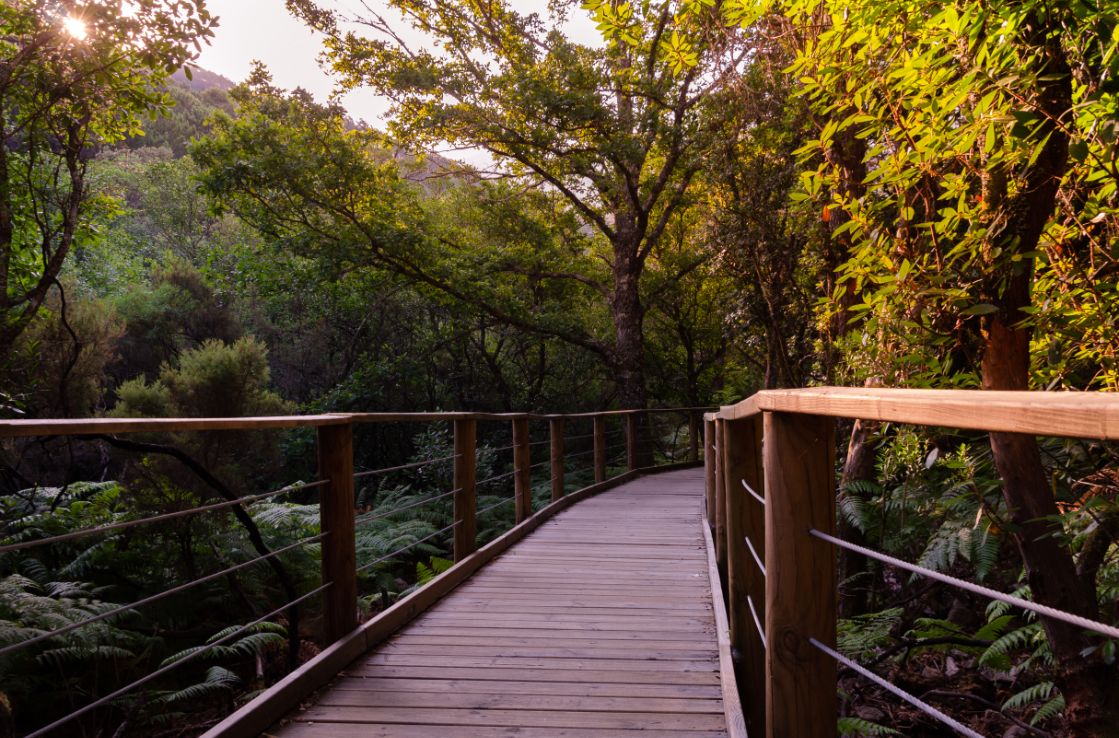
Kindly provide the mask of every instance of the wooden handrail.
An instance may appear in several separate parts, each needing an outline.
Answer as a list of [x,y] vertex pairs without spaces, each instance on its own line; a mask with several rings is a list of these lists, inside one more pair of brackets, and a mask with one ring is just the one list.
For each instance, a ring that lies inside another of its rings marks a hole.
[[892,389],[878,388],[819,387],[815,388],[761,391],[739,403],[721,408],[715,415],[725,420],[736,420],[764,412],[780,412],[893,422],[983,431],[1014,432],[1049,436],[1119,440],[1119,393]]
[[642,413],[683,413],[712,411],[711,407],[695,408],[653,408],[638,410],[612,410],[565,414],[455,412],[427,412],[405,413],[388,412],[368,413],[335,413],[283,416],[195,418],[98,418],[76,419],[0,419],[0,437],[61,436],[78,436],[106,434],[196,431],[260,430],[353,424],[450,421],[461,420],[488,421],[509,421],[522,419],[533,421],[561,420],[630,415]]
[[836,523],[834,418],[862,419],[928,426],[1046,436],[1119,440],[1119,394],[1098,393],[819,387],[761,391],[743,401],[704,415],[708,524],[714,536],[731,623],[731,640],[746,685],[764,685],[765,695],[747,700],[747,725],[750,735],[834,738],[836,713],[836,661],[813,643],[834,649],[837,608],[836,550],[825,541]]

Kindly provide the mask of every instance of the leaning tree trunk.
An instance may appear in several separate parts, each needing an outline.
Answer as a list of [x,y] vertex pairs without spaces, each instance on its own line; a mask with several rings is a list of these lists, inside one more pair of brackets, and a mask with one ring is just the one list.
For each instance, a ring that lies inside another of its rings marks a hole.
[[[983,344],[982,379],[984,390],[1025,390],[1029,388],[1031,332],[1027,310],[1031,306],[1032,260],[1027,254],[1037,249],[1044,229],[1054,209],[1059,185],[1067,166],[1069,140],[1066,130],[1049,122],[1041,132],[1049,137],[1036,160],[1024,173],[1023,182],[1012,197],[1008,192],[1005,171],[991,171],[983,186],[993,211],[1003,214],[1006,224],[998,240],[1006,254],[983,288],[981,298],[998,309],[983,320],[981,337]],[[1081,579],[1065,537],[1056,502],[1034,435],[992,432],[990,438],[994,464],[1003,482],[1003,495],[1013,527],[1013,537],[1020,552],[1035,601],[1088,618],[1099,617],[1094,584]],[[1080,629],[1048,618],[1041,618],[1055,661],[1055,680],[1065,699],[1064,734],[1073,738],[1119,736],[1119,680],[1090,647],[1099,642]],[[1035,103],[1050,121],[1060,120],[1072,106],[1071,73],[1062,46],[1037,17],[1024,24],[1028,39],[1043,59]],[[1016,264],[1005,259],[1015,251],[1021,257]]]
[[[1034,436],[991,432],[990,440],[995,466],[1003,482],[1003,494],[1013,526],[1013,537],[1024,562],[1034,601],[1089,618],[1099,617],[1094,585],[1080,578],[1071,552],[1065,543],[1057,504]],[[1095,643],[1079,628],[1056,620],[1041,618],[1056,664],[1056,680],[1066,701],[1065,730],[1070,738],[1119,736],[1116,708],[1119,704],[1119,682],[1097,654],[1085,653]],[[984,390],[1024,390],[1028,388],[1030,330],[1022,326],[1020,308],[1029,305],[1029,276],[1022,274],[1013,278],[1003,299],[1000,312],[987,321],[987,336],[982,369]]]

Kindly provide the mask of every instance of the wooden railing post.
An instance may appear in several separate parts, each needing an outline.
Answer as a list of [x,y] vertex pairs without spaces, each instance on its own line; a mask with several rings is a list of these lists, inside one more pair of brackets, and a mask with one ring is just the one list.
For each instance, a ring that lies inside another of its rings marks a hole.
[[827,417],[765,412],[764,420],[765,522],[766,526],[765,561],[767,567],[765,617],[766,649],[766,737],[835,738],[837,708],[837,663],[808,642],[811,637],[834,649],[836,636],[837,596],[835,553],[831,545],[808,534],[810,528],[834,535],[835,521],[835,470],[834,421]]
[[605,416],[599,415],[595,415],[593,419],[594,466],[595,478],[595,483],[600,483],[606,480],[606,423]]
[[564,495],[565,487],[564,442],[564,420],[560,418],[549,419],[550,442],[551,497],[552,501],[557,501]]
[[726,567],[727,555],[726,505],[725,476],[723,472],[725,464],[725,421],[721,419],[715,419],[715,494],[714,517],[714,539],[716,554],[716,561],[721,581],[725,587],[727,571]]
[[715,449],[715,421],[704,419],[704,448],[706,521],[713,533],[717,516],[716,509],[716,483],[715,478],[716,472]]
[[631,471],[638,469],[639,447],[639,421],[638,412],[631,412],[625,416],[626,428],[626,447],[627,469]]
[[512,421],[514,454],[515,521],[518,525],[532,515],[530,445],[527,418],[517,418]]
[[[765,601],[764,559],[760,562],[754,558],[764,556],[764,507],[743,487],[743,482],[756,492],[763,489],[762,460],[761,456],[762,420],[760,414],[744,419],[724,422],[723,474],[726,510],[728,616],[732,651],[744,685],[762,685],[765,679],[765,647],[760,638],[754,616],[761,618]],[[748,688],[744,708],[748,731],[761,736],[765,728],[765,706],[764,693]]]
[[476,551],[476,421],[472,419],[455,419],[454,424],[454,469],[453,484],[455,492],[453,496],[454,516],[455,523],[453,556],[456,562],[460,561]]
[[688,411],[688,428],[689,440],[688,461],[694,463],[699,460],[700,425],[702,421],[701,411]]
[[352,425],[321,425],[317,432],[318,472],[319,478],[330,482],[320,489],[320,532],[325,535],[321,544],[321,567],[323,584],[331,584],[323,593],[323,636],[325,644],[333,643],[357,628],[357,585],[355,539],[355,521],[356,505],[354,483]]

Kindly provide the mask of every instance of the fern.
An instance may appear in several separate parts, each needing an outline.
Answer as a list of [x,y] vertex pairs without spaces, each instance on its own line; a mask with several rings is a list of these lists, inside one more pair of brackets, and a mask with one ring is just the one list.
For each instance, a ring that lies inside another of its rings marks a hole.
[[1064,711],[1066,704],[1063,695],[1058,694],[1041,706],[1031,719],[1030,724],[1035,726],[1045,720],[1058,716]]
[[204,680],[176,691],[157,694],[154,701],[159,706],[172,706],[203,701],[217,697],[229,699],[242,682],[241,678],[233,672],[221,666],[211,666],[207,670]]
[[899,731],[864,719],[853,717],[843,717],[838,719],[837,726],[837,733],[845,738],[857,738],[861,736],[878,736],[901,735]]
[[430,564],[426,565],[422,562],[417,562],[416,567],[418,584],[426,584],[440,574],[450,569],[455,563],[451,560],[434,556],[430,558]]
[[838,650],[848,656],[857,660],[871,656],[880,648],[889,643],[891,634],[905,612],[900,607],[851,618],[840,620],[838,624],[837,637]]
[[1033,622],[1013,630],[998,638],[980,655],[979,664],[1002,671],[1009,671],[1013,663],[1011,657],[1013,652],[1028,649],[1033,650],[1026,663],[1030,663],[1036,658],[1040,657],[1044,661],[1048,661],[1048,645],[1041,627],[1039,623]]
[[163,660],[161,667],[196,656],[206,660],[235,660],[260,656],[270,650],[282,648],[286,641],[286,629],[282,626],[269,622],[262,622],[247,628],[242,636],[228,644],[221,644],[217,642],[238,632],[242,626],[230,626],[217,632],[203,644],[182,650]]
[[1036,702],[1049,699],[1055,688],[1053,682],[1046,681],[1020,691],[1004,701],[1002,707],[1003,710],[1017,709],[1023,709]]

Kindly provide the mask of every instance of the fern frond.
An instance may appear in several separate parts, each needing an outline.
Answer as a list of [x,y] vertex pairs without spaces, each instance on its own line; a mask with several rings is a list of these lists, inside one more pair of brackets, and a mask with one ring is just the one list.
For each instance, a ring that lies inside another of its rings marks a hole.
[[837,733],[845,738],[859,738],[863,736],[878,736],[901,735],[897,730],[864,719],[853,717],[843,717],[838,719],[837,726]]

